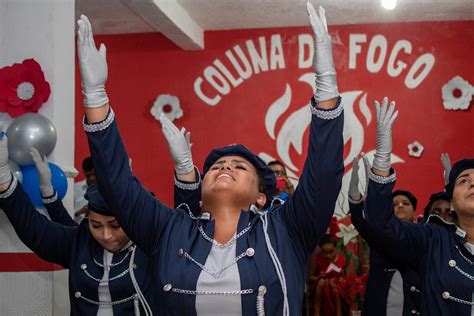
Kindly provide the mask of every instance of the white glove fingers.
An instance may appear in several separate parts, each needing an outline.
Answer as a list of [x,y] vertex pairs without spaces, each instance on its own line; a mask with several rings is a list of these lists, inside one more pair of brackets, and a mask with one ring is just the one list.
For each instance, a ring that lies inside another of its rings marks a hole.
[[400,112],[396,111],[392,116],[390,119],[389,123],[390,129],[391,127],[398,116],[398,113]]
[[99,54],[105,59],[106,59],[106,46],[102,43],[101,42],[99,50]]
[[381,111],[380,104],[376,99],[375,104],[376,112],[377,122],[377,123],[380,122],[380,113]]
[[356,156],[353,160],[353,164],[352,166],[353,170],[358,171],[359,167],[359,158]]
[[41,161],[41,157],[37,149],[33,147],[32,147],[29,152],[31,157],[36,164],[37,160],[38,162]]
[[324,27],[316,11],[313,6],[310,2],[307,2],[307,9],[309,16],[309,20],[314,32],[316,37],[316,41],[320,41],[322,36],[322,33],[324,29]]
[[385,125],[390,121],[391,121],[392,116],[395,109],[395,101],[391,101],[393,102],[390,102],[390,107],[389,105],[388,110],[385,116]]
[[190,132],[186,132],[185,137],[187,143],[189,147],[190,150],[192,146],[191,140],[190,142],[191,134]]
[[321,6],[319,6],[319,16],[321,20],[321,22],[323,26],[327,33],[328,33],[328,29],[327,22],[325,14],[325,9]]
[[96,49],[95,42],[94,43],[93,33],[92,29],[91,24],[87,16],[83,15],[83,19],[86,26],[86,30],[87,38],[89,46]]
[[85,50],[85,44],[84,40],[85,36],[85,25],[83,21],[82,20],[78,20],[77,22],[78,26],[78,32],[77,30],[78,38],[77,43],[78,49],[78,53],[80,59],[82,55],[83,56],[84,56]]

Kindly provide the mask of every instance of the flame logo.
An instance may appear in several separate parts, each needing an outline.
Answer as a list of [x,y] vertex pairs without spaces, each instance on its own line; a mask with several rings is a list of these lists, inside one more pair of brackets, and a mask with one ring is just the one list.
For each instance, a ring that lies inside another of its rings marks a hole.
[[[289,84],[286,84],[284,93],[269,106],[265,119],[265,125],[267,133],[275,142],[278,159],[267,153],[262,152],[258,155],[266,162],[277,159],[284,163],[286,167],[288,176],[296,187],[298,180],[299,168],[295,165],[290,156],[290,148],[293,147],[296,152],[301,156],[303,152],[303,135],[309,127],[311,120],[311,114],[309,102],[294,112],[289,115],[278,132],[276,130],[276,124],[278,120],[290,107],[292,96],[292,90]],[[372,113],[367,103],[367,93],[362,91],[349,91],[341,93],[344,109],[344,127],[343,134],[344,144],[351,143],[349,152],[344,156],[344,168],[348,167],[352,162],[354,158],[361,154],[364,146],[365,127],[369,126],[372,121]],[[337,202],[335,213],[336,216],[341,217],[345,216],[348,209],[347,195],[350,177],[352,171],[352,167],[347,169],[343,177],[342,186]],[[299,81],[308,84],[313,90],[314,80],[314,73],[306,73],[299,78]],[[361,188],[364,188],[366,183],[364,167],[362,165],[359,169],[359,176]],[[361,122],[354,112],[356,101],[360,98],[358,106],[365,121]],[[392,153],[391,159],[392,163],[404,163],[403,159]],[[373,160],[375,149],[366,152],[369,162]],[[362,193],[365,190],[360,189]]]

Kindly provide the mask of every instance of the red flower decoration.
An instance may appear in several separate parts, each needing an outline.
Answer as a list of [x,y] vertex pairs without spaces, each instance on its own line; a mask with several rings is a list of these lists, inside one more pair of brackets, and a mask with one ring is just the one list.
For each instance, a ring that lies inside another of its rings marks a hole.
[[34,59],[28,59],[19,64],[15,63],[14,65],[0,69],[0,112],[6,112],[14,117],[30,112],[37,112],[43,103],[47,101],[50,95],[51,91],[49,83],[45,79],[44,74],[39,64]]

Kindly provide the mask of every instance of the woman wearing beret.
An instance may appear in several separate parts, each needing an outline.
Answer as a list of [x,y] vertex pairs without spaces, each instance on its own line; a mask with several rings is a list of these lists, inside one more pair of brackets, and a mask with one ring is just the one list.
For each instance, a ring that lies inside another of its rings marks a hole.
[[437,214],[430,215],[427,225],[419,225],[402,221],[395,216],[393,211],[392,190],[395,184],[396,174],[391,167],[390,156],[392,149],[392,141],[391,137],[392,125],[397,115],[394,111],[394,102],[388,107],[386,98],[381,108],[377,106],[377,138],[376,153],[372,167],[369,173],[368,193],[363,210],[365,219],[372,232],[376,232],[387,254],[395,259],[401,266],[410,267],[419,272],[420,282],[420,310],[414,312],[423,315],[457,315],[461,316],[474,315],[473,302],[474,281],[474,159],[464,159],[457,162],[452,168],[446,190],[458,219],[457,225],[446,221]]
[[[69,287],[71,315],[98,315],[102,316],[123,315],[150,315],[156,301],[150,300],[152,287],[149,275],[150,266],[148,257],[126,235],[98,191],[95,184],[87,188],[86,197],[88,201],[89,216],[78,225],[69,217],[70,221],[67,220],[68,215],[52,186],[43,177],[41,185],[41,193],[48,198],[43,200],[53,218],[65,224],[63,225],[49,220],[38,212],[16,178],[12,176],[8,163],[8,148],[6,135],[0,141],[0,206],[4,211],[22,242],[43,259],[69,269]],[[33,150],[35,159],[42,160],[37,151]]]
[[[84,124],[97,174],[99,189],[125,231],[152,259],[152,281],[159,291],[154,299],[160,302],[160,315],[296,315],[301,314],[307,261],[325,231],[332,216],[341,184],[343,169],[343,109],[337,88],[336,75],[324,12],[321,7],[318,15],[312,6],[308,4],[310,21],[316,34],[315,51],[316,91],[311,103],[312,118],[308,154],[298,187],[287,203],[277,206],[269,212],[261,212],[275,190],[275,177],[270,168],[257,156],[241,144],[213,149],[204,163],[201,198],[203,214],[196,219],[180,208],[173,210],[159,202],[145,190],[128,166],[128,157],[121,139],[114,113],[110,107],[105,89],[107,70],[104,45],[97,51],[93,38],[90,23],[84,15],[79,21],[78,50],[86,115]],[[181,180],[188,176],[192,182],[196,175],[192,168],[181,169]]]

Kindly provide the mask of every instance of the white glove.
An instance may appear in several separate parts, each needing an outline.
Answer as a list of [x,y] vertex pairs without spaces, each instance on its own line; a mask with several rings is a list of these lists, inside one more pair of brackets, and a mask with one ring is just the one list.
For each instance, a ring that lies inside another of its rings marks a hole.
[[371,170],[371,166],[368,157],[364,154],[366,153],[362,153],[362,157],[365,170],[365,180],[366,185],[364,190],[364,194],[363,196],[364,198],[367,197],[369,182],[369,171]]
[[188,174],[194,170],[194,166],[191,152],[190,133],[183,128],[180,130],[169,120],[167,116],[162,113],[159,118],[162,125],[162,131],[168,144],[171,156],[175,164],[175,170],[177,174]]
[[441,160],[444,170],[444,174],[445,182],[446,186],[449,182],[449,177],[451,170],[451,161],[448,153],[442,153],[441,156]]
[[353,161],[351,176],[349,184],[349,188],[348,193],[350,197],[360,196],[361,194],[358,187],[359,185],[359,178],[358,174],[359,168],[359,158],[355,157]]
[[106,58],[106,48],[104,44],[100,44],[99,52],[96,47],[94,41],[91,25],[87,17],[82,14],[77,23],[79,27],[78,33],[77,44],[79,64],[82,84],[82,90],[84,98],[84,105],[88,108],[95,108],[103,106],[109,102],[105,89],[105,83],[107,79],[108,73]]
[[12,174],[8,164],[8,159],[9,155],[8,148],[8,141],[7,137],[3,131],[3,124],[0,123],[0,131],[1,135],[0,140],[0,184],[10,183],[12,179]]
[[54,189],[52,185],[51,178],[51,171],[45,157],[42,158],[40,154],[36,148],[32,147],[30,150],[30,155],[32,158],[39,175],[40,189],[42,197],[50,197],[54,195]]
[[318,102],[332,99],[339,96],[336,74],[332,52],[332,46],[331,39],[328,33],[327,23],[323,7],[319,6],[319,17],[311,3],[307,1],[307,10],[309,17],[309,21],[315,35],[315,39],[313,61],[313,66],[316,73],[316,87],[315,98]]
[[392,126],[394,122],[398,115],[398,111],[394,112],[395,107],[395,103],[393,100],[388,108],[388,99],[389,98],[385,97],[382,102],[382,107],[376,100],[375,102],[377,117],[376,142],[376,150],[373,163],[373,167],[379,170],[384,171],[389,171],[391,166],[392,138]]

